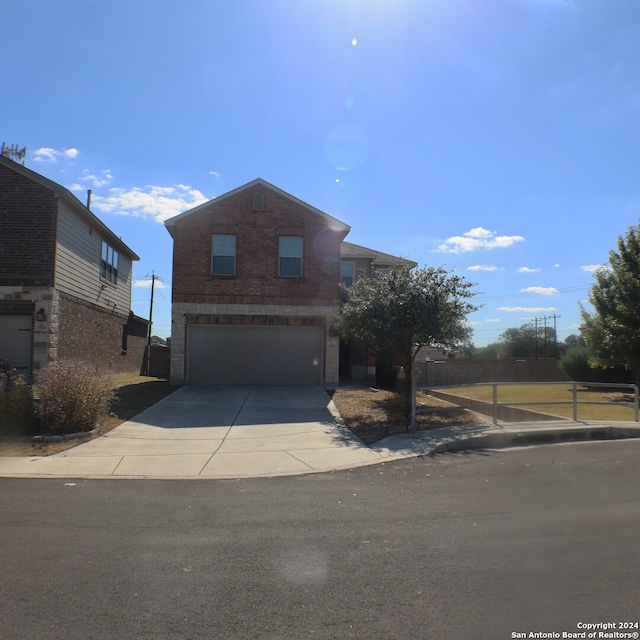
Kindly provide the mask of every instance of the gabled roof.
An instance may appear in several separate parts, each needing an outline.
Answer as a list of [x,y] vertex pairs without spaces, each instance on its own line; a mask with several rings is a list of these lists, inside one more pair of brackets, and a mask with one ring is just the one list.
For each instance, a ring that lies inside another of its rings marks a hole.
[[12,160],[0,155],[0,165],[4,166],[37,183],[52,191],[60,197],[70,202],[75,209],[82,216],[94,227],[98,229],[105,239],[122,253],[126,254],[131,260],[140,260],[139,256],[129,247],[92,212],[70,191],[61,185],[22,165]]
[[268,189],[298,205],[306,209],[310,212],[323,218],[329,227],[334,230],[344,232],[345,236],[350,230],[350,226],[293,196],[279,188],[260,178],[257,179],[184,212],[177,215],[165,221],[165,225],[170,234],[173,228],[177,223],[190,216],[205,210],[212,205],[222,202],[228,198],[235,196],[245,190],[259,187]]
[[378,251],[359,245],[344,241],[342,241],[340,259],[370,259],[373,266],[384,266],[403,263],[411,265],[415,267],[418,264],[404,258],[395,256]]

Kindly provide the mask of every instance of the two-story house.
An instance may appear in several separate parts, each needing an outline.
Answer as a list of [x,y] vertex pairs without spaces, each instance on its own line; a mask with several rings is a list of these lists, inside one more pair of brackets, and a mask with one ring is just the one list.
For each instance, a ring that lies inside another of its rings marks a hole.
[[140,371],[149,323],[131,313],[132,263],[139,257],[66,188],[10,159],[0,156],[0,359],[7,360],[12,368],[28,376],[35,370],[47,367],[55,359],[83,360],[102,370],[111,372]]
[[255,180],[164,222],[174,241],[173,264],[171,382],[203,384],[337,385],[341,371],[362,379],[366,376],[366,358],[353,369],[344,359],[351,355],[330,332],[331,319],[339,312],[341,281],[347,285],[361,275],[389,267],[397,258],[344,242],[350,226],[260,179]]

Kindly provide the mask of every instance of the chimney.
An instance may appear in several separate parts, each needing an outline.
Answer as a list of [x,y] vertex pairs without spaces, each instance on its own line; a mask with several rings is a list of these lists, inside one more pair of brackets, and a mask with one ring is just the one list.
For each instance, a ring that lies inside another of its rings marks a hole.
[[86,205],[87,209],[90,209],[91,201],[92,190],[88,188],[87,193],[87,203]]

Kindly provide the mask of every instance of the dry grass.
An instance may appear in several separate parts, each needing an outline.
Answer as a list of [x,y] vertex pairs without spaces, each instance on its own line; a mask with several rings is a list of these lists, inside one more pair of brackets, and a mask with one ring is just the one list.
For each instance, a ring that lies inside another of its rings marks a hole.
[[48,456],[68,449],[98,437],[102,436],[174,391],[177,387],[169,385],[168,381],[152,378],[127,375],[116,378],[116,391],[117,397],[110,409],[110,415],[104,419],[95,432],[81,438],[59,442],[33,442],[31,438],[24,438],[8,437],[0,440],[0,455],[7,456]]
[[[367,444],[371,444],[393,434],[406,432],[407,428],[401,396],[396,392],[372,389],[338,389],[332,393],[332,398],[345,423],[351,431]],[[418,430],[424,430],[464,424],[472,424],[480,421],[476,415],[466,410],[457,410],[437,411],[438,407],[449,407],[450,405],[418,391],[417,398],[417,409],[434,409],[416,417],[416,426]]]
[[[498,403],[504,404],[517,403],[522,408],[550,414],[565,418],[573,418],[573,389],[571,384],[498,385]],[[577,388],[578,420],[634,421],[634,407],[625,405],[634,401],[633,393],[605,387],[581,387]],[[491,384],[447,389],[445,391],[466,397],[487,402],[493,402],[493,388]]]

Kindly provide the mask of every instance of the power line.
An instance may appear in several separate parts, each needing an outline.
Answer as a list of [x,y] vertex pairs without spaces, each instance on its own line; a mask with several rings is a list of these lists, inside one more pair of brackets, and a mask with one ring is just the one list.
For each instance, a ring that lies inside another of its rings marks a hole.
[[[475,299],[479,301],[494,301],[514,299],[533,297],[533,296],[540,295],[530,292],[518,292],[520,293],[506,294],[501,294],[493,296],[479,296]],[[557,290],[557,293],[552,295],[559,295],[567,293],[571,293],[589,289],[592,285],[582,285]],[[554,296],[545,296],[549,298]]]

